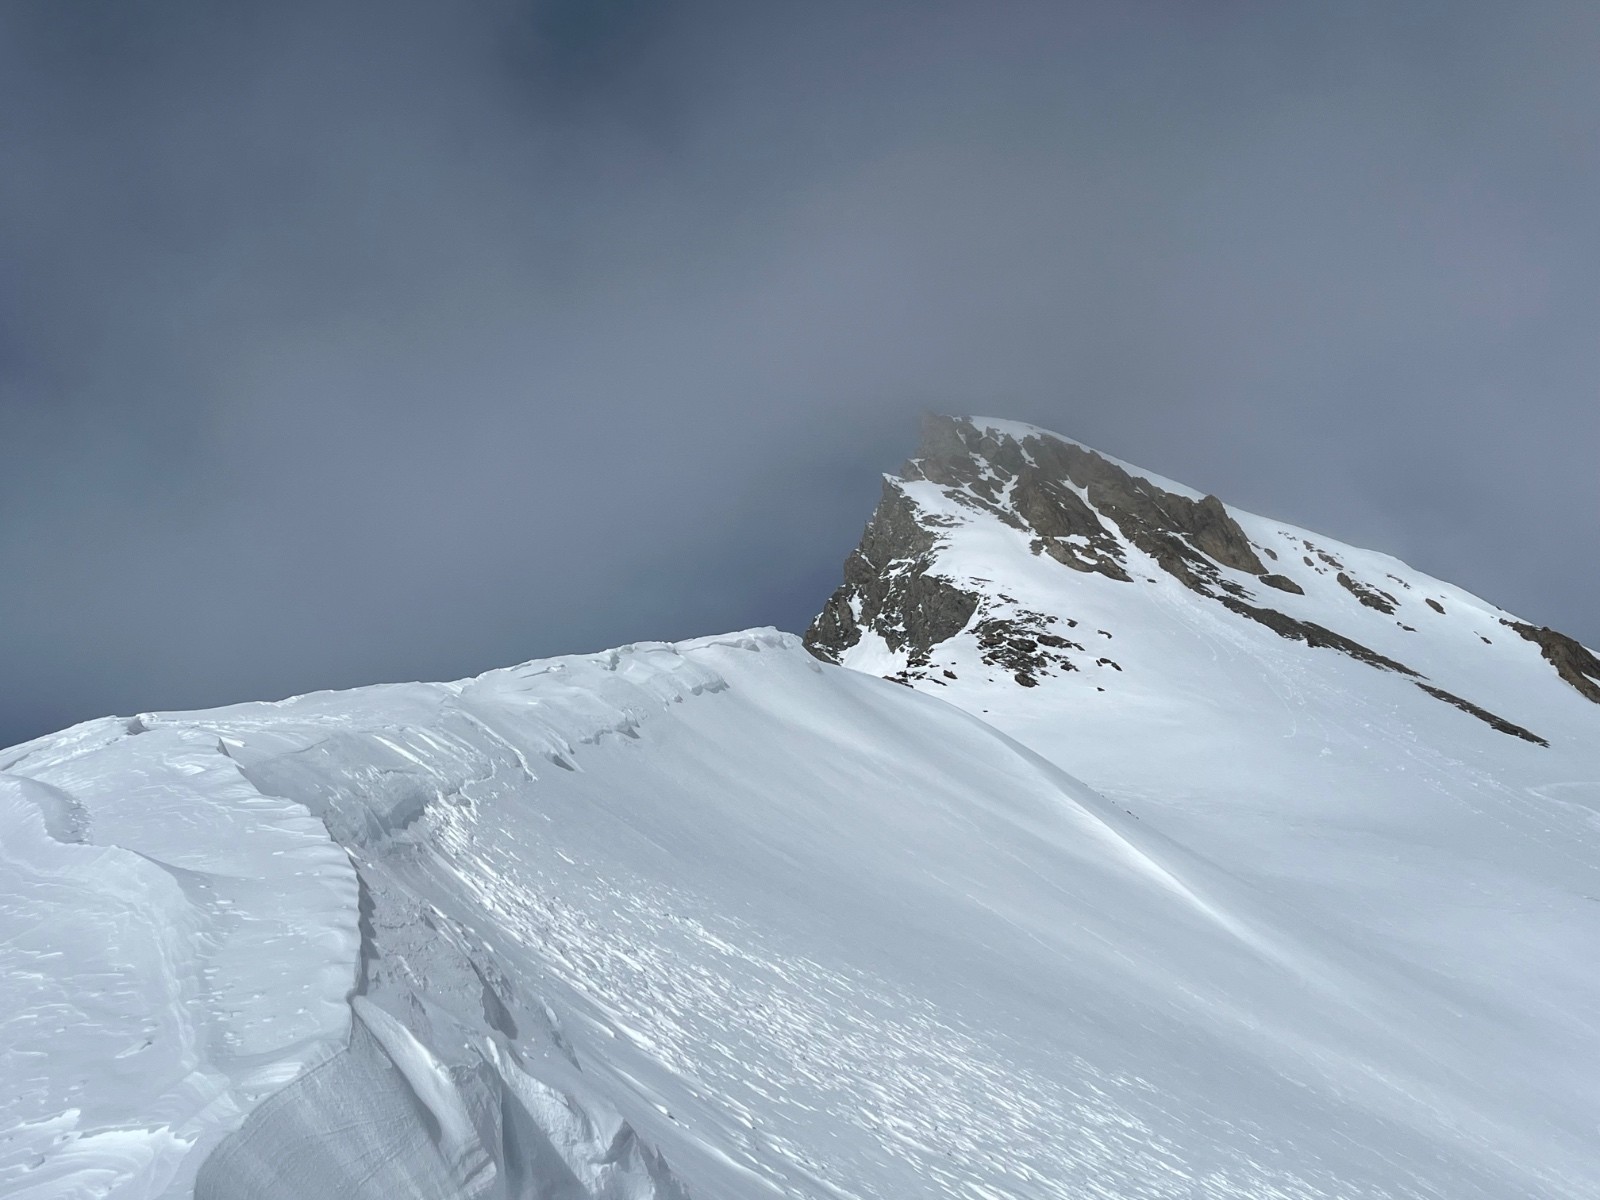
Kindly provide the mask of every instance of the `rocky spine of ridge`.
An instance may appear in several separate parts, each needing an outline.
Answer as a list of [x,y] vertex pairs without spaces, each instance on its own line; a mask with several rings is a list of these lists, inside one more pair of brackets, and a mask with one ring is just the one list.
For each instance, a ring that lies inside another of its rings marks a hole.
[[[1347,636],[1272,608],[1240,575],[1262,588],[1303,595],[1303,587],[1262,560],[1276,555],[1253,544],[1222,502],[1210,494],[1197,500],[1166,489],[1083,446],[1040,433],[1019,438],[992,431],[963,418],[929,415],[917,453],[885,481],[883,495],[858,547],[845,563],[844,579],[805,634],[805,645],[816,657],[836,663],[871,630],[891,652],[906,651],[906,667],[892,678],[908,683],[915,678],[941,679],[928,672],[933,646],[971,629],[985,663],[1008,672],[1020,686],[1035,686],[1041,676],[1078,670],[1070,651],[1086,652],[1083,643],[1065,632],[1077,624],[1060,616],[1021,609],[1001,591],[976,591],[938,572],[937,559],[949,520],[921,510],[900,485],[918,480],[936,484],[954,501],[1028,535],[1030,548],[1069,569],[1135,585],[1125,546],[1136,547],[1187,588],[1288,639],[1336,651],[1372,667],[1406,676],[1426,693],[1478,718],[1498,731],[1543,746],[1544,738],[1425,681],[1420,672]],[[1581,645],[1549,630],[1513,624],[1579,692],[1600,703],[1600,664]],[[1392,615],[1399,601],[1386,590],[1354,578],[1336,558],[1307,541],[1306,565],[1320,572],[1336,572],[1336,582],[1368,608]]]
[[1517,621],[1501,620],[1504,624],[1522,637],[1538,646],[1544,659],[1555,669],[1559,676],[1590,701],[1600,704],[1600,660],[1576,640],[1547,627],[1539,627]]

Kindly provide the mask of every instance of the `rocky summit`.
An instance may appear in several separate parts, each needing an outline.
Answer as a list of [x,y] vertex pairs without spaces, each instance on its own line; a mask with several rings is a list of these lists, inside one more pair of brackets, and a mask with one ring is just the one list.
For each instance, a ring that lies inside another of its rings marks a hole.
[[[1546,746],[1543,736],[1443,687],[1405,660],[1437,631],[1422,629],[1448,613],[1437,593],[1446,589],[1403,565],[1250,515],[1042,429],[1002,421],[930,415],[917,453],[884,483],[882,500],[844,569],[844,580],[805,634],[807,648],[824,660],[872,669],[900,682],[948,686],[962,651],[973,651],[981,669],[1001,672],[1022,688],[1068,672],[1123,667],[1070,614],[1080,596],[1093,590],[1115,610],[1135,613],[1149,597],[1140,590],[1174,585],[1282,638],[1336,653],[1408,679],[1423,693],[1473,716],[1498,732]],[[1495,611],[1492,622],[1534,644],[1559,678],[1588,700],[1600,703],[1600,660],[1572,638]],[[1038,602],[1023,603],[1006,590],[1021,579],[1049,578],[1048,562],[1062,568]],[[1039,560],[1012,576],[988,558],[1001,548]],[[1073,581],[1067,572],[1098,576],[1098,581]]]

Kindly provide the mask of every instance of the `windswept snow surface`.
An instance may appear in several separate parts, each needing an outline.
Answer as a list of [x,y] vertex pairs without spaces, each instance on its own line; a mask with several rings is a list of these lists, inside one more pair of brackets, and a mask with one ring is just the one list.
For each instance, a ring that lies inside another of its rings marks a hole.
[[0,754],[0,1195],[20,1197],[153,1196],[186,1188],[203,1153],[263,1097],[283,1087],[346,1035],[359,946],[356,873],[321,823],[295,800],[263,794],[246,780],[215,734],[186,726],[98,721]]
[[[1229,796],[1188,770],[1188,742],[1138,708],[1092,765],[1131,760],[1112,802],[961,708],[862,673],[816,663],[791,635],[758,632],[527,664],[460,683],[395,686],[84,726],[3,755],[0,1195],[23,1197],[189,1195],[215,1200],[466,1196],[702,1200],[952,1197],[1261,1200],[1517,1200],[1598,1195],[1592,781],[1549,778],[1540,791],[1503,783],[1482,755],[1447,760],[1389,713],[1294,700],[1278,663],[1262,669],[1268,739],[1316,739],[1306,756],[1257,760],[1300,773]],[[1219,633],[1199,632],[1204,653],[1239,653]]]

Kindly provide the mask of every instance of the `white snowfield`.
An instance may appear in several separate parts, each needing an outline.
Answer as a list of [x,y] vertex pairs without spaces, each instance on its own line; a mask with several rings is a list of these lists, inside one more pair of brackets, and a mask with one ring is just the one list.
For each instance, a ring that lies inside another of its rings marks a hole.
[[[1381,557],[1235,512],[1306,591],[1274,602],[1393,656],[1550,743],[1509,737],[1388,672],[1275,635],[1151,570],[1131,583],[1080,573],[1031,552],[1026,536],[920,481],[906,492],[943,521],[940,569],[1023,608],[1058,615],[1097,654],[1026,689],[982,661],[970,631],[936,647],[933,675],[908,688],[874,677],[906,666],[866,640],[834,668],[772,629],[532,663],[456,683],[399,685],[88,724],[0,755],[0,1196],[328,1200],[406,1197],[711,1200],[955,1197],[964,1200],[1593,1200],[1600,1191],[1600,713],[1482,602]],[[1299,560],[1306,536],[1364,578],[1390,573],[1408,632]]]

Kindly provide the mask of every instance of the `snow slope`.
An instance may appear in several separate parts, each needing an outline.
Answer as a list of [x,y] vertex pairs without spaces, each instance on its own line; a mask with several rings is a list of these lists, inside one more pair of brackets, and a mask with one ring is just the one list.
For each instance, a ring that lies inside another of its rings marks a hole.
[[[1283,637],[1143,564],[1130,542],[1126,582],[1035,554],[1028,536],[925,479],[900,483],[935,533],[927,567],[977,591],[980,607],[916,665],[873,627],[833,667],[771,629],[526,664],[457,683],[400,685],[89,724],[0,754],[0,1080],[0,1195],[245,1198],[509,1197],[606,1200],[865,1197],[1549,1200],[1600,1195],[1597,945],[1595,710],[1485,605],[1392,563],[1312,537],[1361,581],[1393,569],[1403,614],[1381,614],[1303,563],[1290,602],[1549,743],[1504,733],[1386,668]],[[1076,642],[1001,671],[992,648],[1040,626],[1070,630]],[[1306,534],[1237,515],[1283,571]],[[1435,628],[1411,618],[1413,592],[1442,600]]]
[[252,788],[210,733],[106,719],[0,754],[0,1188],[3,1196],[152,1196],[188,1180],[203,1153],[255,1103],[285,1085],[344,1034],[358,948],[355,875],[348,861],[302,804]]
[[[1298,925],[1297,945],[1343,947],[1358,960],[1355,979],[1398,971],[1438,1007],[1433,1028],[1416,1043],[1519,1115],[1533,1137],[1566,1137],[1585,1166],[1571,1195],[1600,1194],[1595,1059],[1600,1047],[1600,877],[1600,707],[1555,671],[1512,614],[1391,558],[1239,510],[1227,509],[1268,570],[1296,590],[1214,563],[1223,586],[1203,595],[1132,540],[1102,505],[1095,513],[1128,578],[1069,566],[1041,550],[1038,530],[1014,519],[1026,474],[1013,469],[1044,441],[1078,445],[1033,426],[974,417],[954,424],[971,445],[975,485],[919,458],[887,482],[888,495],[907,499],[935,545],[918,560],[877,564],[880,577],[923,571],[978,599],[962,628],[928,646],[904,642],[915,598],[894,597],[837,660],[953,702],[1078,775],[1110,801],[1211,863],[1280,922]],[[1412,674],[1281,633],[1225,604],[1231,582],[1245,601],[1333,634]],[[1542,741],[1508,733],[1422,689],[1419,681],[1473,704]],[[1154,488],[1196,502],[1200,494],[1133,466],[1098,456]],[[1499,1152],[1553,1162],[1553,1153],[1502,1143]],[[860,615],[865,592],[847,585],[840,594]],[[1077,496],[1097,502],[1094,489],[1068,483]]]

